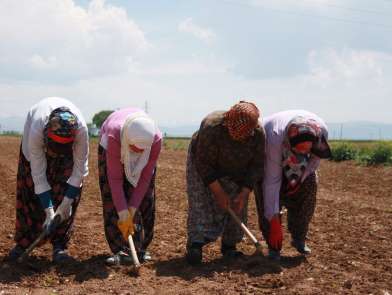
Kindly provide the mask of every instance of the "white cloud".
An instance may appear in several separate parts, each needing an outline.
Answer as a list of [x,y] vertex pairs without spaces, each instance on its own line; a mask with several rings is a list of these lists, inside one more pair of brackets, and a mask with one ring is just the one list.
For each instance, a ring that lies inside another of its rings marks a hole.
[[64,79],[74,81],[80,79],[121,73],[127,71],[133,60],[137,59],[149,46],[143,32],[133,20],[128,17],[125,9],[106,4],[104,0],[92,0],[86,9],[76,5],[73,0],[42,0],[38,1],[30,0],[3,0],[0,4],[0,40],[4,40],[0,44],[0,79],[17,80],[22,76],[24,80],[38,79],[42,81],[55,79],[60,81]]
[[311,77],[311,81],[320,83],[325,86],[330,85],[337,82],[346,84],[356,84],[361,81],[368,83],[382,83],[386,76],[391,76],[392,66],[392,55],[374,51],[345,49],[338,51],[334,49],[327,49],[329,50],[315,51],[311,51],[309,55],[309,62]]
[[264,116],[283,110],[299,108],[307,109],[318,114],[328,122],[341,122],[355,120],[367,120],[392,123],[390,112],[391,107],[392,63],[392,56],[380,52],[346,49],[341,51],[330,49],[321,51],[313,51],[309,53],[309,66],[307,74],[284,78],[246,80],[237,76],[228,70],[229,65],[208,60],[199,59],[159,65],[155,68],[149,68],[142,65],[134,72],[130,72],[114,77],[100,77],[81,81],[73,85],[41,85],[25,83],[14,85],[0,85],[0,103],[2,107],[2,113],[12,116],[26,113],[29,107],[43,97],[56,95],[69,98],[79,107],[89,121],[93,114],[103,109],[112,109],[130,106],[143,107],[145,101],[149,102],[151,115],[162,125],[198,123],[208,113],[214,110],[226,109],[240,99],[246,99],[256,102]]
[[153,65],[135,64],[132,71],[129,72],[138,76],[160,77],[181,76],[189,76],[211,74],[225,73],[230,70],[230,66],[224,63],[213,58],[197,58],[195,57],[190,59],[173,61],[172,63],[157,62]]
[[215,35],[213,31],[207,28],[204,28],[194,23],[192,18],[188,18],[184,20],[178,25],[178,30],[181,32],[189,33],[196,37],[197,38],[205,42],[209,42],[215,38]]
[[54,56],[50,56],[46,58],[35,54],[30,59],[30,64],[33,68],[42,69],[54,69],[58,65],[57,60],[58,59]]

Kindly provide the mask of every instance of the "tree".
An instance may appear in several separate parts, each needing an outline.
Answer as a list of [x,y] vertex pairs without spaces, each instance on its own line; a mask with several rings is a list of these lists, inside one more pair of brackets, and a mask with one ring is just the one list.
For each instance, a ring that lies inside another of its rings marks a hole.
[[92,121],[97,127],[98,128],[100,128],[101,127],[103,123],[106,119],[113,111],[114,110],[104,110],[97,113],[93,116]]

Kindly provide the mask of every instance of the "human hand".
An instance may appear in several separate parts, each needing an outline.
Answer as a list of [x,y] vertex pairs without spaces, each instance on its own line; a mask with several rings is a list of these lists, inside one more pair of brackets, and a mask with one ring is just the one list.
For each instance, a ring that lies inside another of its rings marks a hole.
[[239,216],[244,207],[245,204],[248,199],[250,193],[250,189],[246,188],[243,188],[241,191],[232,202],[231,205],[231,207],[236,214],[237,215]]
[[215,200],[220,208],[226,211],[229,206],[230,202],[229,196],[227,194],[223,189],[219,182],[217,180],[208,185],[213,195]]
[[133,220],[134,212],[129,212],[132,210],[123,210],[118,213],[119,219],[117,223],[117,225],[123,237],[127,242],[129,235],[133,235],[134,231],[134,227]]
[[55,213],[53,207],[50,207],[45,209],[46,217],[42,227],[43,227],[44,230],[47,230],[49,227],[55,216]]
[[66,196],[65,196],[60,204],[57,209],[55,213],[56,215],[60,215],[61,219],[62,222],[70,218],[72,214],[72,208],[71,206],[73,202],[73,199],[71,199]]

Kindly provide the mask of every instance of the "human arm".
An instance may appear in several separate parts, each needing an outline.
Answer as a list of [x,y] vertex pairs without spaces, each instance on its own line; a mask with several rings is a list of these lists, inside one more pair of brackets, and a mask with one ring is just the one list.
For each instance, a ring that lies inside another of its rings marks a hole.
[[33,179],[34,187],[35,194],[39,195],[42,193],[52,190],[48,182],[46,174],[47,166],[47,161],[45,153],[45,149],[43,129],[40,122],[34,122],[30,128],[28,138],[28,151],[29,155],[32,179]]
[[280,142],[272,139],[267,146],[266,152],[265,175],[263,187],[264,216],[269,223],[269,228],[268,243],[271,248],[279,251],[282,246],[283,236],[279,213],[280,209],[279,205],[280,191],[282,180],[282,146]]
[[117,212],[125,210],[128,208],[123,187],[124,177],[124,170],[123,166],[121,162],[121,145],[113,136],[108,136],[108,142],[106,152],[107,176],[110,189],[113,201],[115,207]]
[[74,198],[77,193],[74,188],[80,188],[84,177],[88,175],[88,164],[89,144],[89,140],[87,128],[83,127],[78,129],[73,145],[73,163],[74,161],[72,172],[70,177],[67,182],[69,186],[65,194],[65,195],[71,197],[69,198]]
[[162,139],[157,140],[159,141],[154,142],[151,149],[149,159],[147,165],[143,169],[141,174],[137,185],[134,190],[129,202],[129,206],[138,209],[149,187],[159,156],[161,149],[162,143]]
[[72,204],[74,200],[80,193],[82,183],[83,179],[88,173],[88,164],[89,142],[87,129],[83,127],[77,131],[73,145],[73,169],[70,177],[67,182],[67,185],[63,199],[59,206],[57,208],[55,214],[61,216],[61,220],[63,221],[71,217],[72,213]]

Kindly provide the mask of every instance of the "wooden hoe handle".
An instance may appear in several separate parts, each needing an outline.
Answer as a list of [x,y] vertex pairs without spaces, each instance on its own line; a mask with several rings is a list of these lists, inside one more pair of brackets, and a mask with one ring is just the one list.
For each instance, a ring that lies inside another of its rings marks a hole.
[[259,242],[246,226],[238,217],[230,207],[228,207],[227,210],[231,216],[235,221],[241,228],[244,232],[251,240],[254,244],[256,248],[256,250],[262,253],[262,248],[260,243]]
[[140,263],[137,255],[135,246],[133,240],[132,235],[129,235],[128,237],[129,247],[130,245],[130,250],[132,257],[134,265],[136,269],[140,268]]

